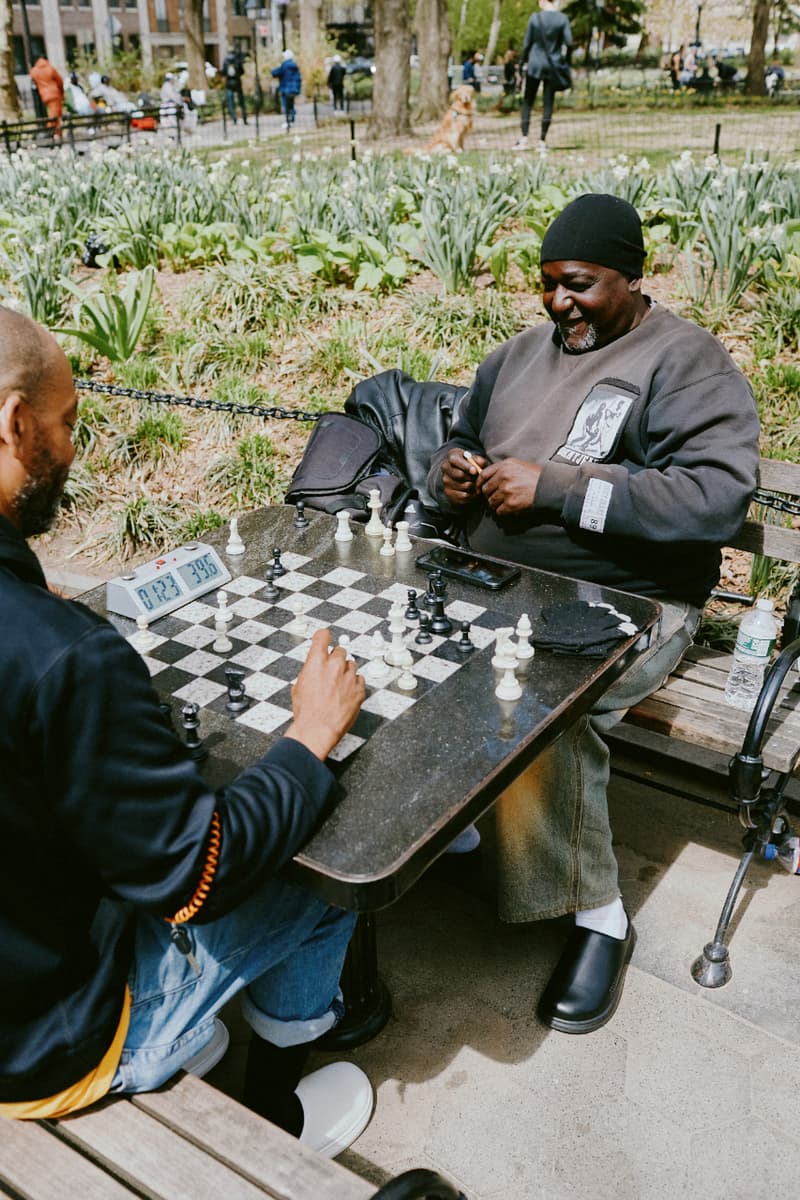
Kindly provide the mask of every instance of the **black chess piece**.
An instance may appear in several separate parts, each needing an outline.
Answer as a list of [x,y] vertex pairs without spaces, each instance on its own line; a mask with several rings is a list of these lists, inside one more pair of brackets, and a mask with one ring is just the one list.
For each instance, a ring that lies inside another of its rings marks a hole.
[[280,589],[274,584],[274,568],[270,565],[265,572],[266,583],[262,593],[264,598],[268,603],[273,604],[280,598]]
[[417,598],[418,594],[416,590],[410,589],[407,594],[408,601],[408,605],[405,611],[404,616],[407,621],[417,623],[420,619],[420,611],[417,605]]
[[429,573],[427,589],[421,600],[421,604],[428,609],[432,608],[436,598],[435,587],[435,583],[443,578],[441,571],[435,570]]
[[199,724],[199,705],[194,702],[186,702],[182,707],[181,712],[182,722],[185,733],[185,743],[191,757],[194,761],[201,761],[207,757],[208,752],[198,732]]
[[308,519],[305,515],[305,506],[304,501],[300,500],[296,504],[296,514],[294,522],[295,529],[304,529],[309,527],[310,523]]
[[273,560],[272,569],[274,578],[278,578],[287,573],[287,568],[281,563],[281,552],[280,548],[276,547],[273,550]]
[[431,622],[431,616],[426,612],[420,612],[420,626],[414,640],[418,644],[426,644],[432,642],[432,635],[430,630]]
[[466,655],[470,653],[476,648],[470,637],[470,622],[465,621],[460,624],[460,638],[456,644],[456,648],[459,653]]
[[176,732],[173,720],[171,705],[167,702],[159,702],[158,706],[165,723],[170,730],[174,733]]
[[434,590],[431,611],[431,629],[433,633],[447,637],[453,630],[453,624],[446,615],[444,610],[446,585],[441,577],[434,584]]
[[224,673],[226,678],[228,690],[228,699],[226,703],[226,709],[234,714],[244,711],[249,707],[250,699],[246,696],[244,683],[245,671],[241,666],[229,664],[224,667]]

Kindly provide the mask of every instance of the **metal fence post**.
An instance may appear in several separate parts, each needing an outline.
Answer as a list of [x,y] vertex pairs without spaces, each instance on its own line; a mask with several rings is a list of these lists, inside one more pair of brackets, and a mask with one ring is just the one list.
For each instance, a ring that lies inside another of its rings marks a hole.
[[221,113],[223,129],[223,137],[227,139],[227,129],[226,106],[224,98],[221,103]]
[[181,138],[181,127],[183,116],[183,107],[182,104],[179,108],[177,105],[175,110],[176,122],[176,137],[177,145],[181,146],[182,143]]
[[2,120],[2,130],[4,143],[9,157],[11,156],[12,152],[10,143],[10,139],[8,131],[8,124],[6,120]]
[[717,158],[719,155],[720,140],[721,128],[721,123],[717,122],[715,126],[715,131],[713,153]]
[[355,127],[355,121],[351,118],[349,122],[350,128],[350,149],[351,153],[350,156],[352,161],[356,161],[356,150]]

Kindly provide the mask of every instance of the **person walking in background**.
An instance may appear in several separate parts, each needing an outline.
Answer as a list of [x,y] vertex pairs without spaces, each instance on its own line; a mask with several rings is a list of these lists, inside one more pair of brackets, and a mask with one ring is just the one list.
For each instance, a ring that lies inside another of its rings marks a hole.
[[53,130],[54,136],[61,137],[61,121],[64,103],[64,81],[61,75],[45,56],[41,55],[30,70],[30,77],[35,86],[41,100],[47,110],[49,121],[49,128]]
[[683,58],[685,47],[682,43],[679,48],[672,53],[670,60],[670,74],[673,90],[679,90],[681,85],[681,73],[683,69]]
[[278,87],[284,114],[284,129],[288,130],[295,122],[295,100],[302,88],[302,79],[300,70],[294,58],[293,52],[288,49],[283,52],[281,65],[271,70],[272,77],[278,79]]
[[473,87],[476,92],[480,92],[480,83],[476,80],[475,63],[478,51],[470,51],[465,58],[462,69],[462,83]]
[[232,123],[237,124],[236,107],[237,98],[241,111],[243,124],[247,124],[246,110],[242,82],[242,76],[244,72],[244,58],[240,51],[232,50],[226,56],[222,65],[222,74],[225,81],[227,107]]
[[493,111],[503,112],[507,101],[510,97],[512,111],[515,103],[515,97],[519,87],[519,59],[518,52],[514,49],[507,49],[503,59],[503,76],[502,93]]
[[344,111],[344,84],[346,76],[346,71],[339,54],[335,54],[327,78],[327,84],[331,92],[333,111]]
[[162,130],[177,132],[178,122],[182,117],[184,104],[182,95],[178,89],[173,72],[166,72],[160,91],[160,119]]
[[695,48],[691,46],[687,49],[683,59],[683,64],[680,73],[680,82],[682,87],[689,87],[693,86],[695,77],[697,62]]
[[521,138],[513,145],[515,150],[528,150],[528,135],[531,113],[540,85],[543,84],[543,106],[539,148],[544,148],[546,138],[552,119],[556,82],[554,78],[554,66],[563,66],[568,62],[573,43],[571,28],[567,17],[558,11],[554,0],[541,0],[540,10],[530,17],[520,58],[523,65],[524,90],[521,114]]
[[70,111],[80,116],[92,115],[93,108],[90,100],[80,83],[77,72],[71,71],[68,82],[65,86],[65,101]]

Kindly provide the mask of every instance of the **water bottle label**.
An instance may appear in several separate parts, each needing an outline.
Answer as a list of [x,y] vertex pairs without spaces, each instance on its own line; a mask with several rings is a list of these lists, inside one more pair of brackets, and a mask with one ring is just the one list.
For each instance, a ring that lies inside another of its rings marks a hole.
[[754,658],[767,659],[771,656],[775,643],[775,639],[749,635],[740,631],[736,641],[736,652],[741,655]]

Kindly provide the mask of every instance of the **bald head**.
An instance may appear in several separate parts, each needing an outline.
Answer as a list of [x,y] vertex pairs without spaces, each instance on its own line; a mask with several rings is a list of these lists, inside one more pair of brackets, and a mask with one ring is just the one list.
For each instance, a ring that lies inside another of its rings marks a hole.
[[47,393],[46,382],[54,368],[63,366],[65,356],[57,341],[49,332],[28,317],[5,306],[0,306],[0,406],[11,392],[19,392],[34,411],[38,410],[46,403]]

